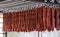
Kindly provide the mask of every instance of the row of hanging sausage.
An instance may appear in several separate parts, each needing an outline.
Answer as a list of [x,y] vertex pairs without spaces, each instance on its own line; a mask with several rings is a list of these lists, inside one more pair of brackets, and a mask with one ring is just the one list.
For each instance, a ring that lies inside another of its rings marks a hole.
[[60,17],[59,19],[60,14],[58,13],[60,13],[60,9],[59,8],[55,8],[45,7],[37,7],[39,8],[35,8],[30,10],[21,11],[9,13],[10,12],[6,13],[3,13],[3,31],[8,32],[14,31],[19,32],[21,31],[28,32],[36,30],[37,31],[43,31],[48,30],[49,31],[53,31],[55,27],[57,30],[60,30]]

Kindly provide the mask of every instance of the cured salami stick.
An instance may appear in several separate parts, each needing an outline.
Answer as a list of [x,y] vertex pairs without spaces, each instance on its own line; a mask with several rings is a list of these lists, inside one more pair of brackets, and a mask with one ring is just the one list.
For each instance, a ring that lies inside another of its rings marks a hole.
[[18,20],[17,22],[18,18],[17,20],[18,16],[17,17],[18,13],[17,15],[18,11],[17,13],[15,11],[14,16],[15,16],[14,19],[15,24],[14,25],[14,31],[18,31],[17,25],[18,27]]
[[34,21],[35,15],[34,17],[35,13],[32,8],[31,13],[31,18],[30,16],[31,20],[30,19],[31,23],[30,21],[31,25],[31,31],[35,30],[34,29],[34,23],[33,25]]
[[[8,32],[6,31],[10,32],[11,30],[11,14],[9,13],[3,13],[3,31]],[[8,23],[7,24],[7,22],[8,22]]]
[[[33,9],[32,12],[32,16],[33,14],[32,19],[33,17],[32,21],[33,25],[32,23],[33,27],[33,31],[34,30],[36,29],[37,21],[37,9]],[[39,25],[38,24],[38,26],[39,26]]]
[[14,22],[13,26],[14,32],[17,28],[16,27],[16,12],[14,12]]
[[41,30],[42,32],[44,28],[43,23],[43,7],[41,7],[40,14],[40,24]]
[[28,18],[29,22],[29,32],[32,31],[32,25],[33,27],[32,23],[32,19],[33,19],[32,15],[32,11],[31,9],[28,13],[29,20]]
[[36,15],[37,19],[36,17],[37,21],[35,22],[37,22],[36,26],[36,30],[39,31],[41,31],[41,26],[40,28],[41,22],[40,23],[41,19],[41,10],[42,9],[38,8],[36,10],[37,14],[36,12],[37,16]]
[[27,13],[29,11],[25,11],[25,20],[26,32],[28,31],[28,24]]
[[[36,25],[38,24],[38,14],[37,10],[40,10],[38,9],[34,9],[34,11],[36,14],[35,26],[35,27],[34,27],[36,31],[36,26],[37,27]],[[40,31],[40,30],[40,26],[37,30]],[[37,25],[39,26],[41,25]],[[38,30],[38,29],[39,29],[39,30]]]
[[22,12],[20,10],[19,15],[19,31],[22,31],[22,27],[21,29],[22,25]]
[[48,11],[47,13],[48,9],[46,7],[46,27],[48,30],[48,13],[47,15]]
[[19,16],[20,18],[20,11],[17,13],[16,11],[17,15],[16,17],[17,17],[16,21],[17,19],[17,26],[18,24],[17,29],[18,27],[17,31],[20,32],[20,21],[19,23],[20,19]]
[[25,26],[24,15],[25,15],[23,10],[22,12],[21,10],[21,31],[25,31]]
[[11,23],[12,25],[12,14],[10,13],[8,13],[8,17],[9,17],[7,21],[8,21],[7,28],[8,26],[8,31],[10,32],[12,28]]
[[[29,33],[31,29],[31,17],[32,19],[31,14],[31,10],[29,10],[27,15],[28,23],[28,29]],[[33,25],[32,24],[32,26],[33,26]]]
[[42,24],[41,15],[41,8],[37,8],[36,13],[37,11],[37,21],[36,30],[38,31],[42,31],[41,27],[42,28],[41,26]]
[[14,31],[15,23],[15,13],[12,13],[12,31]]
[[51,26],[52,32],[54,29],[54,25],[55,27],[54,22],[54,15],[55,9],[54,8],[50,9],[52,10],[51,15]]
[[25,14],[27,15],[25,17],[26,21],[25,19],[26,23],[25,21],[26,24],[26,28],[28,32],[31,30],[30,24],[31,26],[30,20],[31,14],[31,10],[27,10]]
[[14,15],[13,19],[14,18],[13,30],[17,32],[18,32],[18,26],[19,22],[17,21],[19,21],[18,16],[18,12],[14,12],[13,15],[14,13],[13,17]]
[[36,11],[35,13],[33,8],[31,11],[30,9],[29,16],[29,28],[30,30],[28,31],[33,31],[34,29],[34,24],[35,26],[34,22],[37,23],[35,22],[36,18]]
[[43,30],[46,30],[46,25],[45,20],[46,22],[45,18],[46,20],[46,9],[47,8],[43,7],[43,26],[44,26]]
[[55,19],[56,21],[55,22],[57,31],[58,30],[60,30],[59,19],[59,8],[56,8],[56,15],[55,13],[56,18]]
[[51,8],[47,7],[46,19],[46,23],[48,31],[50,31],[51,27],[50,22],[50,9]]

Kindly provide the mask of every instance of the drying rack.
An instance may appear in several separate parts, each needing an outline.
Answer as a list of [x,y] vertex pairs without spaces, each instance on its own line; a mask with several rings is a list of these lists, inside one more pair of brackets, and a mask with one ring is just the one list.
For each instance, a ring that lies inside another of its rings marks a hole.
[[[15,11],[16,12],[22,10],[20,11],[25,10],[26,10],[39,7],[44,6],[48,6],[52,8],[52,7],[56,8],[60,8],[60,5],[59,4],[51,3],[39,2],[26,1],[3,1],[5,2],[0,2],[0,11],[3,11],[1,13],[14,12]],[[38,33],[38,37],[39,37],[39,32]],[[41,35],[40,36],[42,36],[42,32]]]

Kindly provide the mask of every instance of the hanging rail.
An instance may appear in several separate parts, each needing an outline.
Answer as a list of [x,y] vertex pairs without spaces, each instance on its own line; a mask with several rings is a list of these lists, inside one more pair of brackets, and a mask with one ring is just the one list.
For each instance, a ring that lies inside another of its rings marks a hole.
[[7,4],[10,6],[6,6],[6,4],[4,8],[4,4],[2,8],[0,8],[0,10],[3,10],[5,12],[13,12],[16,11],[14,12],[18,11],[22,10],[20,11],[25,10],[26,10],[39,7],[43,6],[47,6],[56,8],[60,8],[60,5],[59,4],[49,3],[41,2],[37,2],[25,1],[27,2],[23,2],[13,3],[13,4],[11,3]]
[[0,8],[3,8],[13,6],[26,3],[31,2],[29,1],[24,2],[22,1],[18,1],[16,2],[12,2],[0,4]]
[[22,4],[14,6],[13,6],[9,8],[7,8],[6,6],[5,11],[12,12],[16,11],[14,12],[22,10],[20,11],[25,10],[26,10],[39,7],[44,6],[48,6],[52,8],[52,7],[56,8],[60,8],[58,5],[59,4],[51,4],[47,3],[49,4],[43,3],[31,3],[33,4],[29,3],[30,4]]

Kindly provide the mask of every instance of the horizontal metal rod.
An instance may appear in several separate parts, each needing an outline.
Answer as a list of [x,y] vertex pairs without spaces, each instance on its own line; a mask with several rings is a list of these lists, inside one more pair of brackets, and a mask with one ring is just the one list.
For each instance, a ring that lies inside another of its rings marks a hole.
[[24,6],[25,5],[34,4],[34,2],[23,2],[21,3],[10,6],[4,7],[2,8],[9,8],[13,7],[22,6],[23,5]]
[[[38,6],[37,4],[39,3],[37,3],[35,4],[24,5],[13,7],[9,8],[5,8],[5,11],[10,12],[21,11],[22,11],[34,8],[41,7],[41,5]],[[55,6],[51,6],[51,8],[53,7]],[[37,6],[36,7],[36,5],[37,5]],[[57,8],[57,7],[56,6],[56,8]]]
[[11,6],[15,6],[21,4],[27,3],[31,1],[22,2],[24,1],[18,1],[16,2],[11,2],[13,3],[9,2],[11,3],[0,4],[0,8],[10,7]]
[[0,4],[6,4],[13,3],[20,2],[24,2],[22,1],[4,1],[0,2]]
[[[4,5],[1,9],[0,7],[0,11],[2,9],[3,12],[7,11],[7,12],[11,11],[10,12],[14,11],[12,12],[16,11],[25,10],[26,8],[26,10],[39,7],[40,6],[47,6],[56,8],[60,8],[60,4],[51,3],[39,2],[26,1],[27,2],[23,2],[13,3],[14,4],[10,3],[9,2],[8,6],[5,6],[4,8]],[[24,10],[24,8],[25,8],[25,9]]]
[[[16,2],[10,3],[12,2],[5,4],[1,4],[1,8],[8,8],[18,6],[25,5],[25,2],[27,4],[31,3],[31,1],[29,2],[28,1],[24,2],[19,1],[18,3],[18,1]],[[54,5],[58,5],[59,7],[59,4],[51,3],[46,3],[47,4]],[[38,2],[40,3],[44,3],[46,2]],[[36,1],[35,3],[37,3]],[[33,1],[33,3],[34,3],[34,2]],[[27,2],[28,2],[28,3],[27,3]]]
[[0,3],[1,4],[6,4],[4,3],[14,2],[12,1],[3,1],[1,2]]
[[[11,6],[5,7],[3,8],[10,8],[20,6],[24,5],[22,6],[32,4],[37,4],[34,2],[35,3],[29,2],[25,3],[27,2],[23,3]],[[47,3],[49,4],[45,3],[43,4],[46,4],[50,6],[55,6],[60,8],[60,5],[58,4],[53,4]],[[41,3],[40,1],[39,3]]]

